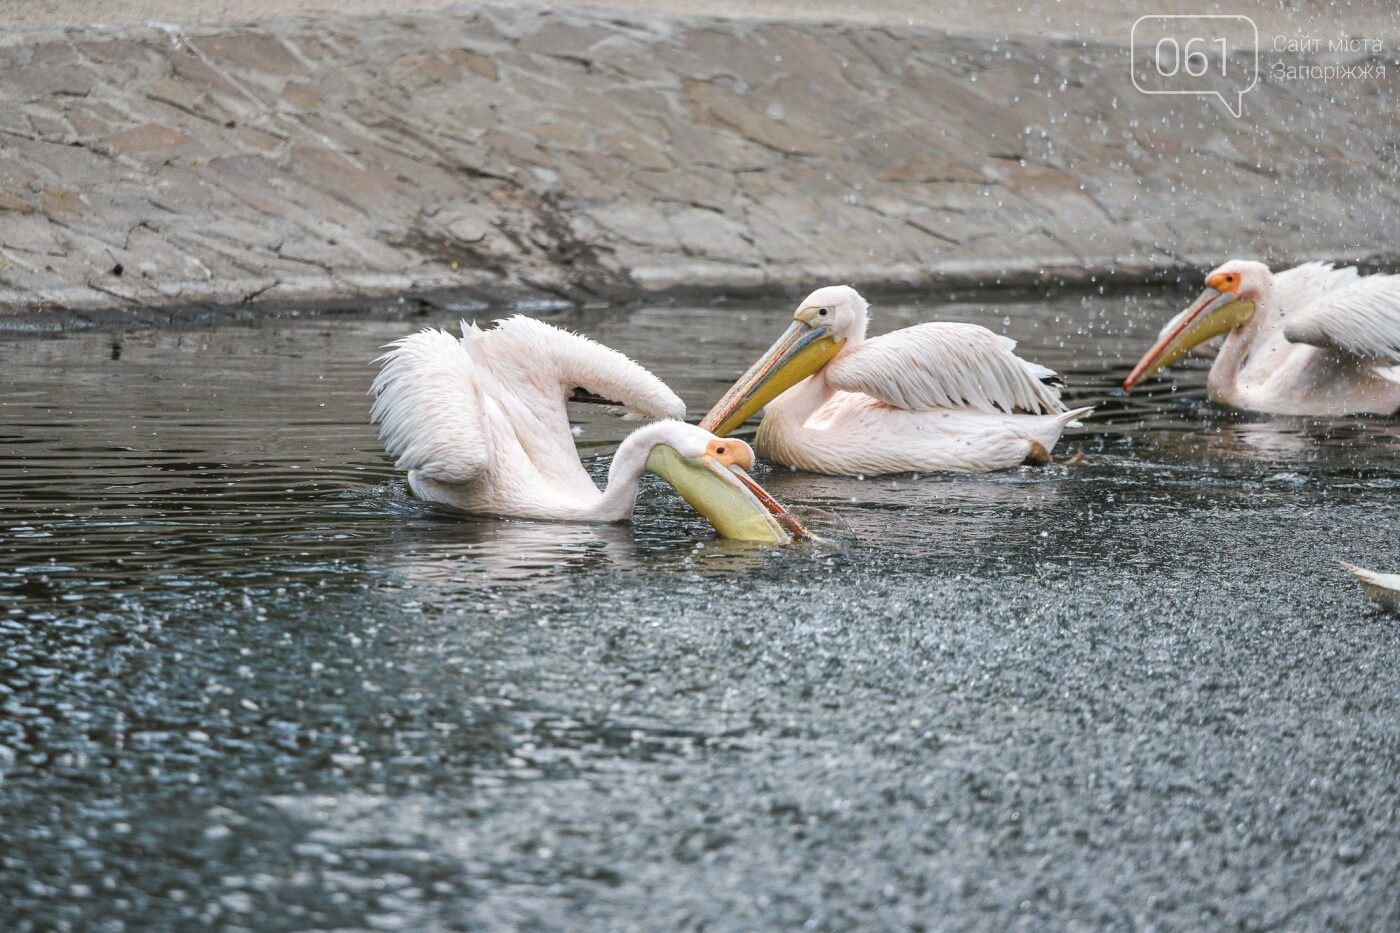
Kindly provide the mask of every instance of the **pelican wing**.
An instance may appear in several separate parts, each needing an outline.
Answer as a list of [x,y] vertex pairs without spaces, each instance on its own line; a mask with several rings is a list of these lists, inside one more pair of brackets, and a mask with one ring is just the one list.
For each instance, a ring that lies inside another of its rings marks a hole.
[[379,424],[379,436],[389,453],[397,457],[396,468],[403,470],[417,470],[434,479],[445,483],[465,483],[477,478],[486,470],[487,452],[472,364],[460,340],[445,331],[428,329],[389,344],[389,352],[375,361],[382,364],[370,391],[375,396],[370,419]]
[[1291,342],[1332,349],[1363,359],[1387,365],[1400,363],[1400,275],[1371,275],[1356,278],[1344,287],[1331,291],[1287,318],[1283,336]]
[[482,331],[464,324],[465,339],[478,343],[490,356],[492,368],[502,379],[532,386],[552,400],[570,398],[576,389],[620,407],[627,418],[685,419],[686,409],[682,400],[656,376],[624,355],[590,339],[521,315],[498,321],[494,329]]
[[975,324],[940,322],[913,326],[867,341],[852,353],[838,355],[824,370],[828,383],[839,389],[866,394],[904,410],[967,409],[988,412],[1049,414],[1063,412],[1055,372],[1014,355],[1015,341]]

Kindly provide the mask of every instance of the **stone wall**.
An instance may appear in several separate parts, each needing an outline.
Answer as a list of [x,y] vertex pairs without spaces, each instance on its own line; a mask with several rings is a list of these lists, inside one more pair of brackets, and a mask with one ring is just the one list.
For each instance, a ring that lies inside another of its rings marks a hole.
[[460,302],[601,301],[671,294],[802,290],[837,280],[878,287],[1141,279],[1239,256],[1395,261],[1400,123],[1392,82],[1262,84],[1248,95],[1239,121],[1208,99],[1141,95],[1130,86],[1126,47],[1100,43],[1007,39],[856,25],[683,19],[599,11],[486,8],[457,15],[273,20],[258,26],[9,32],[0,43],[0,304],[12,311],[380,299],[406,294],[448,294]]

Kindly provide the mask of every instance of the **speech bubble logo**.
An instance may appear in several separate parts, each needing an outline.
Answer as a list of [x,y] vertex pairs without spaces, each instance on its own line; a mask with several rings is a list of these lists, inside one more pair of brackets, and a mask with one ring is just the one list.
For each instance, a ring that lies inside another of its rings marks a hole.
[[1236,119],[1242,115],[1244,95],[1258,84],[1258,31],[1253,19],[1243,15],[1204,14],[1200,15],[1144,15],[1134,22],[1131,33],[1131,75],[1134,86],[1142,93],[1217,97]]

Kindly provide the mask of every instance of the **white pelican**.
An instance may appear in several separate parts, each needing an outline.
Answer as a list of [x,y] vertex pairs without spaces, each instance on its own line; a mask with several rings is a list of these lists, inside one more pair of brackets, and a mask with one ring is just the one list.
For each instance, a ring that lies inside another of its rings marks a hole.
[[802,531],[796,520],[743,471],[753,463],[753,453],[744,442],[721,438],[678,420],[665,420],[639,428],[623,441],[613,458],[606,489],[600,492],[580,462],[570,429],[566,403],[576,391],[622,406],[628,416],[679,419],[685,415],[684,403],[654,375],[621,354],[588,339],[518,315],[487,331],[463,322],[461,340],[442,330],[428,329],[392,343],[370,391],[376,396],[371,414],[387,451],[398,458],[396,468],[408,470],[409,488],[422,499],[469,513],[573,522],[608,522],[626,519],[633,512],[640,475],[649,469],[667,481],[725,537],[783,543]]
[[815,290],[799,306],[787,331],[725,394],[700,424],[724,437],[767,404],[755,443],[761,456],[810,472],[847,475],[937,471],[982,472],[1047,461],[1064,427],[1092,409],[1065,410],[1053,371],[1015,356],[1015,342],[974,324],[928,322],[866,341],[867,302],[849,286],[829,286]]
[[1393,611],[1400,612],[1400,574],[1386,574],[1373,571],[1345,562],[1341,562],[1344,568],[1356,579],[1360,582],[1366,595],[1379,604]]
[[1353,267],[1338,269],[1327,263],[1309,262],[1275,275],[1260,262],[1233,260],[1222,265],[1206,277],[1207,288],[1199,299],[1171,320],[1122,385],[1127,390],[1178,359],[1190,349],[1220,334],[1226,334],[1209,372],[1207,383],[1212,400],[1232,407],[1276,414],[1325,416],[1355,413],[1392,414],[1400,410],[1400,275],[1359,276]]

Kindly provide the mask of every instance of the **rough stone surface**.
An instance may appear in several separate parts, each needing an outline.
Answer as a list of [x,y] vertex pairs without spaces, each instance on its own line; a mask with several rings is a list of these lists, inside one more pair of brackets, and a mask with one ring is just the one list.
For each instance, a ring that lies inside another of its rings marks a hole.
[[1139,95],[1128,80],[1127,48],[1113,43],[974,36],[839,23],[732,21],[579,10],[484,7],[455,13],[283,19],[252,26],[16,31],[0,38],[0,299],[9,311],[390,297],[409,292],[455,292],[479,300],[605,301],[666,293],[799,289],[838,278],[883,287],[1142,279],[1243,254],[1280,262],[1317,257],[1379,263],[1393,261],[1397,196],[1391,183],[1400,125],[1393,76],[1328,82],[1260,82],[1237,121],[1210,99]]

